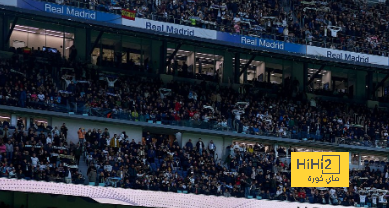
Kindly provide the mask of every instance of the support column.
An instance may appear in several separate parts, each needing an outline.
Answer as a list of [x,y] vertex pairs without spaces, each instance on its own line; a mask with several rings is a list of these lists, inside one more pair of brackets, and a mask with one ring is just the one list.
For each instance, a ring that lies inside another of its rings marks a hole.
[[91,43],[92,45],[91,38],[91,30],[88,28],[76,28],[75,33],[75,37],[74,35],[75,40],[74,41],[74,45],[77,51],[77,58],[82,61],[89,63],[91,59],[90,50],[91,52]]
[[[292,81],[291,79],[292,83],[295,78],[299,83],[299,90],[300,92],[304,90],[305,85],[307,81],[307,66],[306,64],[304,68],[304,64],[298,62],[294,62],[293,60],[292,65],[292,71],[291,69],[292,77]],[[305,71],[304,69],[305,67]]]
[[234,74],[234,83],[236,84],[240,84],[240,53],[235,53],[235,58],[234,63],[235,61]]
[[165,40],[163,41],[162,42],[162,43],[160,47],[160,62],[158,70],[160,74],[166,74],[166,65],[165,65],[167,57],[167,41]]
[[6,15],[2,15],[0,18],[0,26],[1,30],[0,35],[0,41],[1,41],[0,45],[0,49],[3,50],[8,50],[10,46],[9,40],[7,41],[6,41],[8,33],[9,33],[10,27],[9,29],[9,24],[8,19],[9,19]]
[[234,55],[234,54],[230,52],[225,52],[224,59],[223,68],[222,79],[222,83],[228,84],[230,82],[232,85],[234,81],[233,77],[234,77],[233,59]]
[[163,44],[161,41],[153,40],[152,39],[151,45],[151,49],[152,53],[150,53],[151,57],[150,59],[151,67],[153,71],[152,72],[157,74],[160,73],[160,69],[164,67],[161,67],[161,63],[165,63],[160,61],[162,60],[162,49]]
[[367,95],[367,99],[370,100],[374,98],[372,97],[376,97],[376,92],[372,91],[374,90],[373,88],[373,84],[374,80],[373,79],[374,75],[372,74],[375,74],[371,71],[370,70],[367,74],[366,79],[366,83],[367,87],[366,91]]
[[[304,62],[303,64],[302,79],[303,77],[302,81],[303,85],[301,89],[302,92],[306,92],[306,90],[308,82],[308,63]],[[300,83],[300,88],[301,86],[301,81]]]
[[354,98],[361,100],[366,99],[366,85],[367,87],[366,78],[367,72],[363,71],[357,71],[356,73],[355,90],[355,94]]
[[[29,128],[31,124],[30,120],[31,122],[31,118],[29,117],[24,118],[26,119],[25,129],[29,129]],[[50,125],[52,125],[51,123]]]
[[358,169],[362,168],[361,167],[361,162],[362,164],[361,159],[361,155],[362,154],[358,153]]
[[17,122],[18,118],[16,114],[11,114],[10,123],[11,126],[16,126],[17,124]]
[[349,152],[349,164],[353,163],[352,162],[352,154],[353,153]]

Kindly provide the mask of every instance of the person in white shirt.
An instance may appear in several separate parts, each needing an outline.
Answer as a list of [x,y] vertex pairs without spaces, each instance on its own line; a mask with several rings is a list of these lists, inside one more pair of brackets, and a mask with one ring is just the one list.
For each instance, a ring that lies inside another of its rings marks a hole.
[[245,113],[243,110],[233,110],[233,112],[235,116],[235,120],[240,120],[241,116],[241,115]]
[[31,157],[31,161],[32,167],[37,167],[37,165],[39,161],[38,157],[37,159],[35,152],[33,155],[33,157]]
[[328,26],[328,28],[331,32],[331,36],[333,37],[337,37],[337,32],[342,30],[341,27],[333,26]]
[[113,88],[114,89],[115,82],[118,80],[116,79],[112,81],[107,77],[106,80],[108,84],[108,88],[110,93],[113,93],[114,92]]
[[241,19],[239,15],[237,13],[236,17],[233,18],[233,21],[235,24],[241,21]]
[[373,194],[371,199],[372,201],[372,207],[377,207],[377,197],[378,195],[377,194]]
[[60,135],[60,133],[58,127],[56,126],[52,131],[52,135]]
[[39,100],[39,101],[43,102],[45,99],[45,95],[41,92],[39,92],[39,94],[37,96]]
[[62,78],[65,82],[66,87],[64,88],[67,89],[67,87],[71,84],[72,80],[67,78],[70,78],[68,77],[72,78],[72,76],[70,75],[66,75],[62,76]]
[[366,197],[365,193],[361,192],[359,196],[360,198],[360,205],[362,208],[365,204]]
[[52,143],[52,139],[50,135],[49,134],[46,140],[46,144],[51,144]]
[[211,140],[208,146],[208,148],[210,152],[210,154],[214,156],[216,149],[216,147],[213,141],[214,140]]

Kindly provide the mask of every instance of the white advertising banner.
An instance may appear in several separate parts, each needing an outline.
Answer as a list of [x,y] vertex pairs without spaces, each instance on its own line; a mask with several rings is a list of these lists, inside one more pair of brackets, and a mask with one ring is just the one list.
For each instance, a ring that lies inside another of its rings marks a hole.
[[162,22],[146,19],[140,18],[136,18],[135,21],[122,18],[122,24],[126,26],[136,27],[137,28],[141,28],[149,30],[171,34],[186,36],[191,37],[195,37],[211,39],[217,39],[217,31],[215,30],[211,30],[194,27],[191,27],[177,24]]
[[0,0],[0,5],[14,6],[15,8],[17,5],[17,0]]
[[378,65],[388,66],[389,62],[389,61],[388,57],[375,55],[364,54],[353,52],[345,51],[341,50],[324,48],[312,46],[307,46],[307,55],[321,56],[333,59],[337,59],[347,61],[354,63],[366,63]]

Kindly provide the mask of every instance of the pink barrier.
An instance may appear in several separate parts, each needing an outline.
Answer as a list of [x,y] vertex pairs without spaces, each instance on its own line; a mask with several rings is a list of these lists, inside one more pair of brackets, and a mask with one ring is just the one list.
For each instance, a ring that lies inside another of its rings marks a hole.
[[0,190],[51,194],[68,195],[92,198],[101,203],[107,203],[129,205],[151,207],[166,207],[189,208],[260,208],[264,207],[275,208],[282,208],[291,207],[295,208],[299,207],[310,208],[319,208],[333,207],[328,205],[301,203],[293,203],[276,201],[252,199],[236,198],[232,197],[228,198],[224,197],[197,195],[166,192],[148,191],[128,189],[92,186],[57,183],[8,179],[0,178]]

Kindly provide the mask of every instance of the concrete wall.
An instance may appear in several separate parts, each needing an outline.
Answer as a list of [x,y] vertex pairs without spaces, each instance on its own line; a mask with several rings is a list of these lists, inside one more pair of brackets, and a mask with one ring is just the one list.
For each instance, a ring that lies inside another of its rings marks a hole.
[[131,139],[135,139],[136,142],[141,141],[142,137],[142,129],[141,127],[137,127],[126,125],[122,125],[111,123],[103,123],[99,122],[87,121],[83,120],[79,121],[72,119],[67,119],[63,118],[53,117],[51,123],[52,127],[58,126],[56,127],[60,128],[64,122],[69,129],[68,134],[68,140],[75,142],[78,142],[78,139],[77,132],[80,127],[85,129],[86,130],[95,128],[105,130],[103,129],[108,128],[109,131],[111,136],[116,133],[117,134],[121,134],[122,131],[126,131],[126,133],[129,137]]

